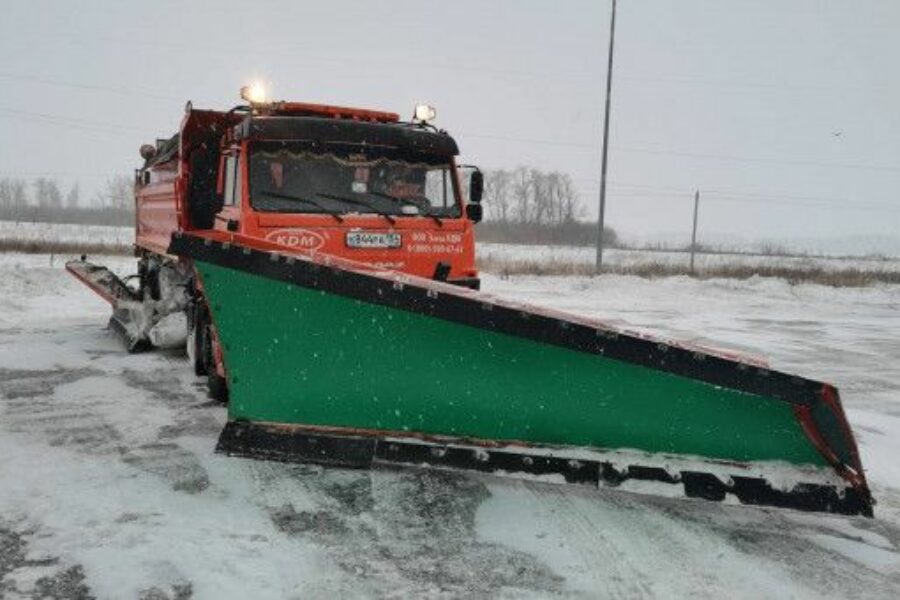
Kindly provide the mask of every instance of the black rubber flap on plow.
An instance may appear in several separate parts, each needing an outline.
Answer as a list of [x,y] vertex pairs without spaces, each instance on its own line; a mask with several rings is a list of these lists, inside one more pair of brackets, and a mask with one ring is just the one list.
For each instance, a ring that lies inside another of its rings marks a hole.
[[113,313],[108,323],[108,327],[120,337],[125,345],[128,353],[137,353],[146,351],[152,348],[152,343],[145,337],[137,337],[133,334],[130,326],[131,318],[129,311],[121,309],[114,309]]
[[[216,451],[227,455],[285,462],[311,463],[352,468],[368,468],[387,465],[439,467],[530,478],[557,475],[567,483],[595,486],[618,486],[629,480],[681,485],[685,497],[723,502],[730,493],[742,504],[872,517],[872,506],[868,497],[849,487],[839,491],[834,486],[799,483],[789,491],[777,489],[763,478],[732,476],[728,484],[712,473],[696,471],[680,471],[676,475],[660,467],[641,465],[617,466],[608,461],[567,458],[521,447],[513,451],[491,447],[440,444],[414,439],[389,439],[352,433],[342,434],[299,427],[230,421],[219,438]],[[565,452],[555,447],[554,452]]]
[[312,463],[353,468],[369,468],[372,464],[376,443],[375,438],[357,437],[345,437],[329,435],[298,435],[284,427],[255,425],[240,421],[233,421],[228,423],[218,439],[216,452],[234,456],[286,462]]

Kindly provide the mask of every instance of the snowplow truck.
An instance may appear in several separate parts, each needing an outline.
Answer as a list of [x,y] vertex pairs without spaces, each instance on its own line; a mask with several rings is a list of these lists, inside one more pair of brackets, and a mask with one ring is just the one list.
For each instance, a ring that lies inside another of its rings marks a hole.
[[874,502],[838,392],[833,385],[770,369],[763,361],[657,338],[593,320],[499,299],[480,291],[474,252],[474,226],[481,218],[482,173],[457,165],[458,147],[451,135],[431,125],[434,109],[419,106],[409,123],[390,112],[290,102],[253,102],[227,111],[195,110],[189,102],[177,135],[140,147],[144,165],[135,172],[137,275],[124,279],[84,258],[68,262],[67,269],[112,304],[111,326],[122,334],[130,350],[184,346],[195,374],[208,377],[210,394],[228,402],[228,421],[216,450],[236,456],[360,468],[390,465],[459,469],[645,492],[657,484],[700,499],[870,516]]

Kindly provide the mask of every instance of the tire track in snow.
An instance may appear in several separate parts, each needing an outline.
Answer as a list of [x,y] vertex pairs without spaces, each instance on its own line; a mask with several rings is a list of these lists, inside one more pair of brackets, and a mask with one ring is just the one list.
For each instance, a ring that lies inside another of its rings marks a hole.
[[9,431],[41,434],[50,446],[70,446],[89,454],[115,454],[120,448],[121,436],[117,430],[108,424],[89,406],[73,406],[54,397],[54,393],[57,387],[101,374],[91,369],[74,370],[32,371],[0,371],[0,394],[4,399],[4,423]]
[[[673,505],[666,512],[685,529],[709,532],[745,557],[740,563],[769,563],[768,570],[780,569],[810,597],[853,597],[864,589],[868,598],[896,598],[900,589],[900,555],[897,551],[900,533],[892,524],[860,517],[848,517],[752,507],[724,507],[718,512],[704,512]],[[894,554],[896,561],[893,569],[881,570],[866,562],[864,557],[873,551],[886,555]],[[859,561],[815,541],[822,538],[836,541],[859,552]]]
[[325,548],[329,556],[347,575],[338,592],[368,596],[403,596],[413,594],[429,597],[475,598],[502,594],[537,594],[543,597],[570,596],[561,587],[561,579],[531,555],[478,539],[475,529],[475,516],[478,506],[490,495],[483,483],[464,474],[416,469],[359,471],[250,461],[247,465],[248,475],[258,489],[259,502],[281,534],[312,539]]
[[[569,588],[591,591],[602,590],[610,597],[733,597],[746,598],[788,596],[808,598],[851,595],[855,589],[886,590],[885,580],[862,572],[846,579],[844,575],[854,567],[846,562],[834,569],[828,567],[837,557],[828,555],[783,521],[774,526],[765,525],[771,514],[754,508],[723,505],[696,500],[644,496],[623,491],[597,490],[537,482],[503,481],[491,486],[504,506],[516,505],[514,520],[523,524],[519,531],[510,532],[502,527],[491,527],[490,520],[502,515],[489,505],[482,519],[486,538],[523,549],[545,558],[565,577]],[[747,543],[755,535],[758,545]],[[791,564],[801,559],[803,567]],[[816,570],[814,577],[804,569]]]
[[[130,466],[159,477],[166,481],[177,491],[196,493],[204,490],[209,484],[208,475],[196,457],[176,443],[147,438],[137,425],[132,432],[110,420],[109,414],[116,399],[67,387],[92,378],[106,378],[103,372],[92,369],[71,369],[67,370],[0,370],[0,396],[3,400],[4,425],[9,431],[40,435],[49,446],[70,448],[77,452],[93,456],[106,456],[118,458]],[[97,389],[114,389],[118,380],[98,382]]]
[[20,599],[51,598],[89,600],[95,598],[87,583],[82,565],[62,563],[59,556],[33,556],[28,544],[37,532],[15,527],[0,515],[0,599]]
[[[603,525],[589,515],[585,505],[594,499],[582,497],[579,490],[572,489],[567,486],[526,481],[516,483],[533,498],[532,502],[558,530],[565,544],[573,549],[585,573],[589,575],[594,584],[590,587],[595,590],[604,589],[604,594],[611,598],[640,598],[649,596],[652,590],[647,584],[647,574],[629,553],[623,551],[616,540]],[[616,510],[618,518],[625,511]]]

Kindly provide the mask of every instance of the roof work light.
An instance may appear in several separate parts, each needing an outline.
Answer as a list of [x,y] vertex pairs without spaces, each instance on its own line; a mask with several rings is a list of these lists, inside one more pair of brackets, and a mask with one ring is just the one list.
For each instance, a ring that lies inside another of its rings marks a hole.
[[266,86],[262,83],[256,82],[249,85],[241,87],[240,93],[240,97],[248,102],[252,105],[265,104],[267,101],[267,91]]
[[436,111],[434,107],[426,104],[420,104],[415,107],[413,120],[421,123],[425,123],[434,120],[436,117]]

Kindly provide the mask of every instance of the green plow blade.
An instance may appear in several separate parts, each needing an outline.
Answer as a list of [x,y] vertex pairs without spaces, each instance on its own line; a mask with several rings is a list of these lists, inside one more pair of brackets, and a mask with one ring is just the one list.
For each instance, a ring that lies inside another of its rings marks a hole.
[[498,300],[484,294],[332,258],[290,256],[263,249],[247,238],[223,242],[210,237],[175,235],[169,252],[193,259],[224,353],[230,397],[229,421],[218,448],[230,454],[361,467],[385,463],[421,464],[561,478],[572,482],[626,486],[631,479],[683,485],[686,495],[717,500],[733,493],[741,502],[872,516],[872,501],[850,430],[834,387],[721,356],[619,331],[595,322]]

